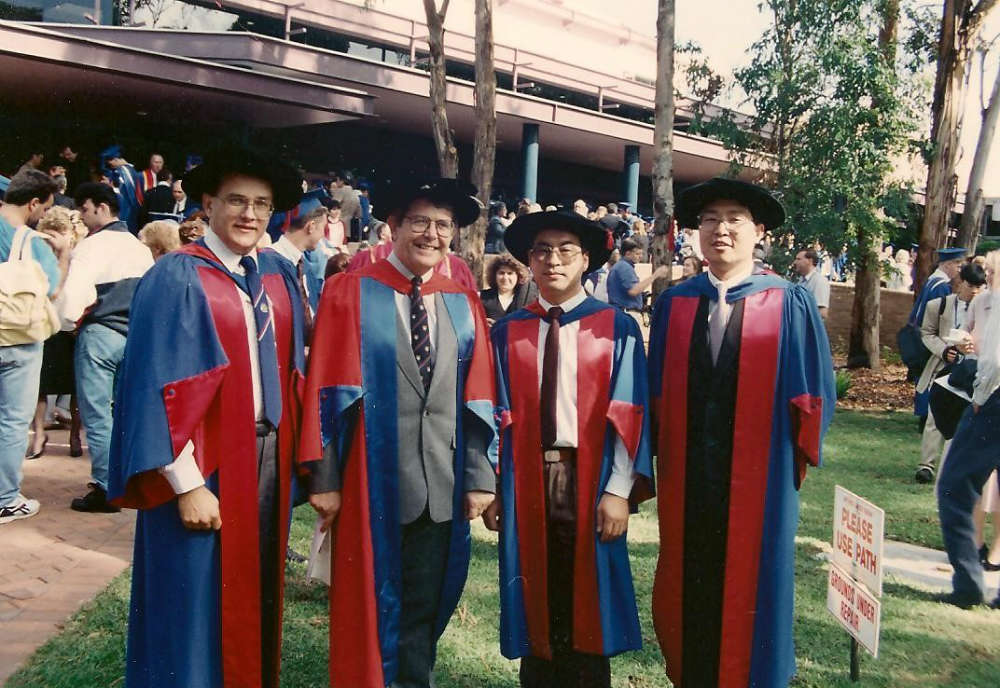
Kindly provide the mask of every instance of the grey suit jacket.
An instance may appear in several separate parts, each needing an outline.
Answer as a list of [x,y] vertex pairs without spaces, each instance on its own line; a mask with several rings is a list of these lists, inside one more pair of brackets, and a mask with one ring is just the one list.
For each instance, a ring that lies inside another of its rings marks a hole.
[[[399,492],[398,496],[400,523],[407,524],[417,519],[426,507],[433,522],[444,522],[453,519],[456,455],[456,411],[458,407],[458,341],[444,301],[438,293],[435,298],[437,326],[433,374],[429,389],[425,392],[410,342],[406,325],[394,310],[393,316],[396,326],[396,371]],[[474,490],[494,492],[496,485],[495,473],[487,457],[488,439],[483,433],[466,431],[460,457],[464,459],[462,492]],[[334,441],[325,448],[324,460],[314,467],[311,488],[313,492],[341,489]]]

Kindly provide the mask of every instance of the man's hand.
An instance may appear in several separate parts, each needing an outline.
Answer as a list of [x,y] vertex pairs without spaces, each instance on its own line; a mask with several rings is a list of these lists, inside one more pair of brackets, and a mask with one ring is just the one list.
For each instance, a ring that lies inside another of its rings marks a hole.
[[500,531],[502,523],[502,507],[500,499],[496,498],[486,509],[482,514],[483,522],[487,529],[496,532]]
[[309,496],[309,504],[314,508],[322,520],[320,528],[321,532],[327,532],[333,522],[337,518],[341,505],[341,491],[327,491],[329,492],[315,493]]
[[57,258],[70,251],[71,237],[70,233],[56,232],[42,232],[42,237],[52,248],[53,252]]
[[950,346],[945,349],[944,354],[944,358],[945,362],[950,363],[954,362],[959,354],[955,346]]
[[495,500],[495,494],[476,490],[466,492],[464,497],[465,515],[466,519],[470,521],[480,517],[483,513]]
[[178,508],[183,527],[193,530],[219,530],[222,524],[218,499],[206,486],[201,486],[178,496]]
[[980,410],[980,406],[974,403],[972,403],[972,409],[974,414],[978,414],[979,410]]
[[605,492],[598,505],[596,520],[597,531],[600,535],[600,542],[608,542],[621,536],[626,532],[629,516],[629,507],[627,499]]
[[653,280],[669,276],[671,271],[671,266],[663,265],[655,269],[652,274]]

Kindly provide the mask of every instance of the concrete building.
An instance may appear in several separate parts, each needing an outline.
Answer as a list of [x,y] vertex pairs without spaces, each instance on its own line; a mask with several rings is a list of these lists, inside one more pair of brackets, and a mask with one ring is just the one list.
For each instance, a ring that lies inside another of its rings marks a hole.
[[[377,183],[436,172],[436,160],[430,135],[426,33],[421,2],[384,0],[369,9],[359,0],[165,0],[135,14],[142,27],[116,27],[110,0],[7,0],[0,4],[0,17],[22,20],[0,22],[0,119],[13,140],[0,171],[12,171],[41,129],[62,141],[121,141],[136,164],[155,147],[174,160],[219,136],[281,144],[306,170],[319,174],[346,166]],[[498,148],[495,189],[510,201],[524,196],[547,204],[582,197],[594,202],[627,200],[650,212],[655,58],[653,27],[647,33],[564,6],[560,0],[496,0],[494,12],[497,79]],[[459,146],[463,174],[472,160],[474,25],[473,0],[453,0],[448,13],[445,52],[448,62],[448,115]],[[679,186],[725,172],[729,160],[719,143],[686,133],[689,117],[680,101],[674,143],[674,177]]]

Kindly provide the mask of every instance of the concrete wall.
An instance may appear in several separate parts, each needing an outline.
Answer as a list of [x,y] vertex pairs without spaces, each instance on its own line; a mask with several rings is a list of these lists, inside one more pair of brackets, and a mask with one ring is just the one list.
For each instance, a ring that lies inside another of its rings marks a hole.
[[[913,304],[913,293],[907,292],[881,289],[880,302],[880,345],[897,351],[896,334],[906,323]],[[851,312],[854,296],[853,286],[836,283],[831,283],[831,303],[827,326],[832,346],[836,349],[847,350],[851,320]]]

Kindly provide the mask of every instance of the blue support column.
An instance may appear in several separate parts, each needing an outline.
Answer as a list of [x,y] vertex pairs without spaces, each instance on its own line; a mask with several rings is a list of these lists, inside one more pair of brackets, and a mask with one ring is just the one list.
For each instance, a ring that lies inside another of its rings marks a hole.
[[528,199],[532,202],[536,201],[537,191],[539,142],[539,125],[535,123],[524,123],[522,130],[522,159],[523,163],[522,178],[522,197]]
[[623,199],[629,203],[633,212],[637,212],[638,196],[638,187],[640,171],[640,153],[638,145],[626,145],[624,151],[623,186]]

